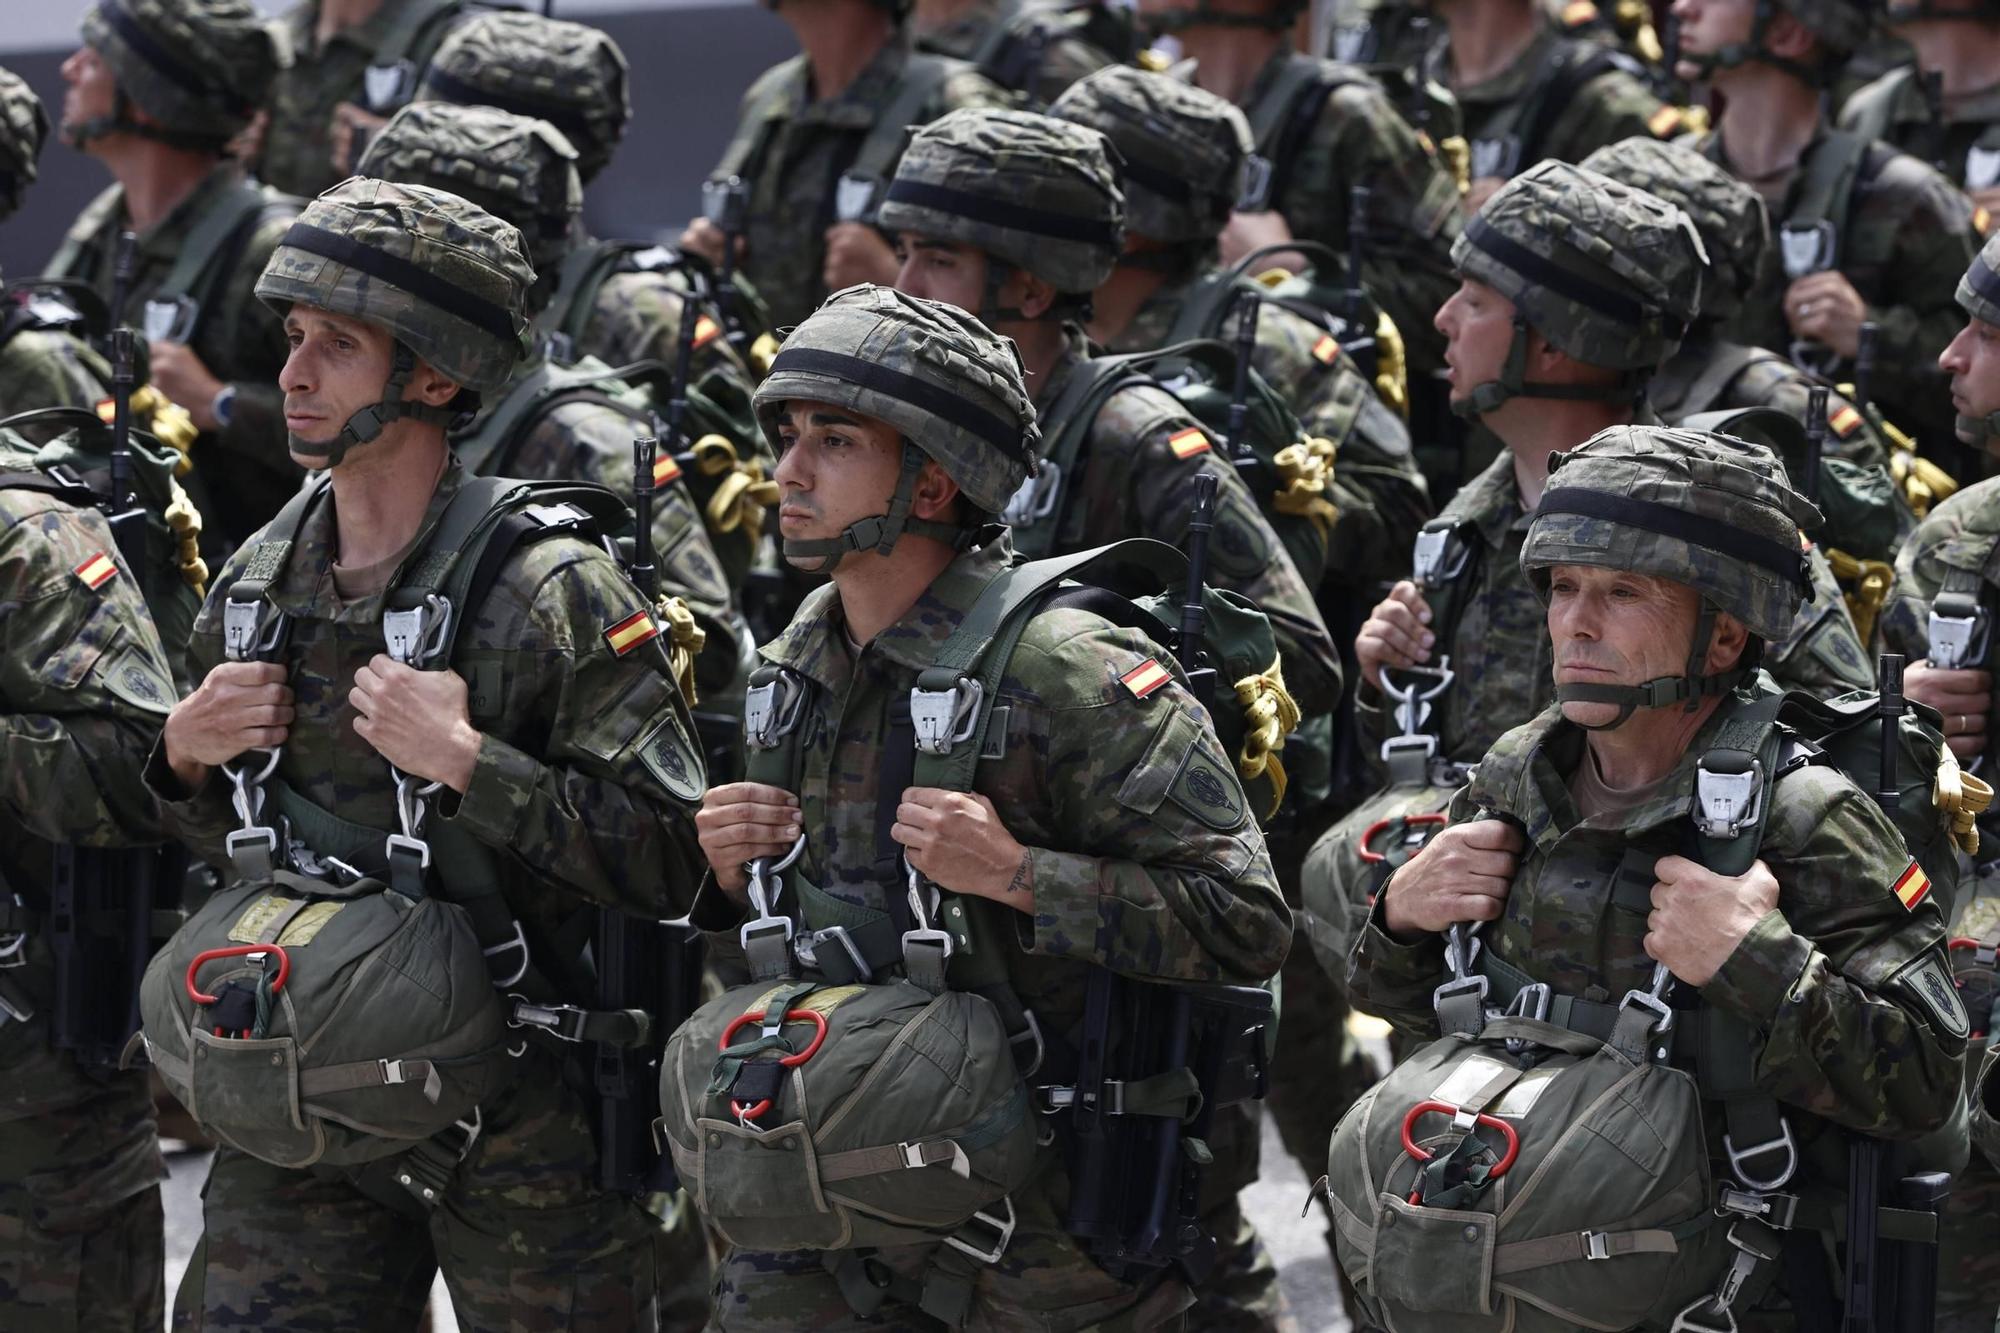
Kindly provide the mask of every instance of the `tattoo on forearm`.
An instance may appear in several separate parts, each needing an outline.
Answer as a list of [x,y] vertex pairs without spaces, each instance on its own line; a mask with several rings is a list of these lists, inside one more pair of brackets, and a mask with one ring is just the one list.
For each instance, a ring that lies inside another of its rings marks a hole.
[[1024,850],[1022,857],[1005,891],[1008,895],[1025,891],[1031,887],[1032,869],[1032,852]]

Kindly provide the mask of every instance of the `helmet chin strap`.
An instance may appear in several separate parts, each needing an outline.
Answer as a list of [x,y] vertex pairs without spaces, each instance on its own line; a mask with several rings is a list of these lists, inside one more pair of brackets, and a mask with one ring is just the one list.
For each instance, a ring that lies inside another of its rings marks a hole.
[[1656,678],[1637,685],[1584,683],[1558,684],[1555,693],[1557,702],[1603,703],[1619,707],[1615,718],[1598,724],[1574,723],[1588,732],[1608,730],[1624,725],[1639,708],[1661,708],[1683,703],[1691,713],[1702,699],[1727,694],[1748,678],[1756,668],[1756,655],[1747,644],[1742,658],[1731,669],[1714,675],[1702,674],[1718,611],[1704,600],[1696,623],[1687,667],[1683,675]]
[[296,455],[307,458],[324,458],[328,468],[339,465],[352,447],[374,441],[391,421],[406,418],[431,422],[448,427],[456,413],[447,405],[437,406],[407,401],[402,396],[415,369],[416,357],[406,344],[398,340],[393,345],[391,373],[383,385],[381,400],[353,413],[334,439],[326,442],[308,441],[288,431],[288,447]]
[[1524,316],[1517,313],[1513,320],[1513,332],[1499,379],[1477,384],[1466,398],[1450,400],[1449,407],[1453,414],[1464,419],[1476,419],[1514,398],[1533,398],[1578,401],[1628,401],[1636,399],[1644,384],[1644,377],[1635,372],[1627,372],[1609,384],[1593,385],[1584,384],[1564,385],[1526,382],[1524,377],[1529,327]]
[[182,150],[205,153],[221,153],[229,142],[229,137],[173,130],[157,125],[139,123],[131,114],[132,103],[122,90],[114,90],[114,105],[111,115],[93,117],[75,125],[65,124],[62,128],[65,137],[79,152],[95,140],[117,133],[122,133],[155,141]]
[[824,558],[814,573],[829,574],[848,553],[872,548],[884,556],[890,554],[900,537],[907,532],[941,541],[956,551],[967,549],[975,538],[978,528],[910,517],[916,479],[926,460],[926,454],[905,439],[897,484],[886,513],[865,518],[848,525],[838,537],[802,540],[786,538],[781,541],[782,554],[789,560]]
[[1708,79],[1716,70],[1735,68],[1751,62],[1761,63],[1783,70],[1815,88],[1831,81],[1830,72],[1770,53],[1763,45],[1764,35],[1775,12],[1773,0],[1758,0],[1753,15],[1752,29],[1746,41],[1730,44],[1713,53],[1705,54],[1683,53],[1678,58],[1698,67],[1702,79]]

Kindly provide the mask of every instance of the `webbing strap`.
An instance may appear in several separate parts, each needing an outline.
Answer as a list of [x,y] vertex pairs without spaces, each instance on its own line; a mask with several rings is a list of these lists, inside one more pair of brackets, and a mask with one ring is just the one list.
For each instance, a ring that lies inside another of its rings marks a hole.
[[879,112],[854,160],[851,173],[887,183],[902,152],[908,128],[924,122],[923,110],[934,102],[953,71],[961,66],[957,60],[925,53],[912,53],[907,59],[896,96]]
[[[114,225],[124,206],[124,191],[121,185],[114,184],[108,187],[88,204],[72,225],[44,270],[43,276],[55,278],[92,279],[100,257],[108,257],[107,244],[115,246],[119,229]],[[122,318],[122,312],[114,311],[109,313],[114,323]],[[108,283],[99,288],[108,294]]]
[[421,1082],[425,1098],[435,1105],[442,1095],[442,1080],[432,1060],[411,1058],[394,1060],[369,1060],[302,1070],[298,1074],[299,1092],[302,1099],[409,1082]]
[[607,279],[636,247],[628,242],[593,240],[571,250],[562,260],[555,294],[533,324],[537,341],[557,332],[565,334],[575,344],[581,339],[593,313],[596,297]]
[[463,0],[406,0],[394,12],[394,18],[376,46],[374,65],[384,65],[413,59],[421,36],[431,23],[446,13],[462,8]]
[[1030,483],[1050,486],[1055,493],[1047,508],[1047,517],[1038,522],[1014,524],[1013,535],[1016,551],[1030,559],[1047,555],[1059,542],[1066,515],[1066,500],[1072,492],[1077,467],[1095,420],[1110,397],[1128,384],[1151,383],[1149,378],[1129,370],[1126,361],[1117,357],[1089,357],[1081,360],[1072,369],[1069,381],[1047,410],[1038,414],[1043,430],[1042,465],[1047,477],[1030,478]]
[[[1679,1252],[1679,1238],[1671,1230],[1651,1228],[1625,1231],[1570,1231],[1530,1240],[1502,1243],[1495,1247],[1491,1271],[1497,1277],[1570,1262],[1607,1259],[1632,1254],[1669,1254]],[[1713,1218],[1705,1212],[1698,1221],[1705,1226]]]
[[[234,257],[226,241],[266,205],[266,197],[260,188],[240,180],[203,201],[202,210],[177,254],[165,282],[151,299],[169,301],[185,296],[205,295],[214,282],[210,270],[225,271]],[[120,312],[112,312],[114,320],[121,317]]]
[[1871,143],[1857,133],[1835,130],[1828,132],[1805,164],[1804,177],[1797,199],[1784,220],[1786,224],[1816,225],[1823,221],[1832,223],[1835,237],[1834,266],[1839,265],[1841,244],[1847,233],[1852,195]]
[[768,91],[747,109],[710,180],[724,180],[732,176],[740,176],[753,183],[780,125],[790,117],[792,89],[803,86],[808,76],[805,57],[799,54],[781,63],[782,73],[775,73],[762,82]]
[[288,565],[290,554],[311,511],[331,490],[331,472],[322,472],[312,478],[290,498],[264,530],[264,535],[251,550],[237,579],[228,592],[229,600],[237,602],[265,601],[269,586],[281,577]]

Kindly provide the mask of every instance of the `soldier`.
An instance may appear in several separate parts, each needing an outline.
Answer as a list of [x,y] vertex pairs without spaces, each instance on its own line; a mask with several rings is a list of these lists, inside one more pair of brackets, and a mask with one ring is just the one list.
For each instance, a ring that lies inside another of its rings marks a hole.
[[[890,244],[873,223],[908,129],[957,107],[1007,104],[1006,93],[962,61],[914,52],[904,23],[906,0],[771,0],[801,45],[801,53],[763,73],[745,94],[735,134],[710,180],[742,179],[749,191],[745,230],[740,242],[741,263],[768,305],[773,328],[797,324],[829,293],[860,282],[892,283],[898,266]],[[718,219],[697,218],[681,236],[679,245],[719,264],[726,239]]]
[[[1800,421],[1807,416],[1809,390],[1817,381],[1778,352],[1734,343],[1723,334],[1769,255],[1769,229],[1762,202],[1755,191],[1688,146],[1635,137],[1593,152],[1582,165],[1638,190],[1645,190],[1683,210],[1695,225],[1709,259],[1712,276],[1704,283],[1699,313],[1676,351],[1649,380],[1646,393],[1653,410],[1670,425],[1693,415],[1720,409],[1768,406]],[[1828,422],[1838,456],[1863,464],[1886,464],[1890,449],[1871,421],[1838,393],[1827,394]]]
[[[2000,603],[1987,570],[2000,541],[2000,478],[1976,482],[1938,506],[1906,541],[1896,563],[1895,593],[1882,621],[1885,645],[1911,659],[1904,681],[1908,696],[1939,710],[1949,748],[1968,770],[1992,775],[1993,656],[1988,628]],[[2000,1202],[2000,1171],[1986,1155],[1978,1154],[1955,1180],[1940,1228],[1941,1258],[1938,1329],[1953,1333],[1986,1332],[2000,1303],[2000,1244],[1996,1244],[1995,1205]],[[2000,435],[2000,267],[2000,240],[1989,239],[1956,290],[1967,322],[1940,359],[1948,375],[1959,439],[1970,447],[1992,453]],[[1966,1068],[1973,1076],[1990,1044],[1995,946],[2000,943],[1999,817],[1991,809],[1979,823],[1979,844],[1952,906],[1950,937],[1973,942],[1971,950],[1954,945],[1953,962],[1972,1017],[1974,1037]]]
[[[371,146],[362,167],[370,177],[458,193],[522,232],[538,275],[525,300],[530,319],[542,310],[564,265],[582,204],[572,146],[548,123],[490,108],[419,102],[397,113]],[[450,441],[456,458],[471,474],[592,481],[624,497],[633,494],[634,434],[662,434],[655,403],[615,378],[612,367],[591,359],[564,366],[538,345],[468,421],[453,428]],[[749,634],[674,451],[684,444],[668,440],[655,468],[654,539],[663,591],[684,599],[701,621],[709,643],[696,659],[700,690],[735,723],[747,674]]]
[[[1329,968],[1338,968],[1352,940],[1353,908],[1364,901],[1394,839],[1363,849],[1360,841],[1379,821],[1439,812],[1489,745],[1548,705],[1554,689],[1535,596],[1516,560],[1529,518],[1543,493],[1549,457],[1615,425],[1656,422],[1642,395],[1651,373],[1674,353],[1706,287],[1706,263],[1692,223],[1672,204],[1579,167],[1544,162],[1503,187],[1472,220],[1456,252],[1463,286],[1437,317],[1449,336],[1455,411],[1472,412],[1508,446],[1483,475],[1456,496],[1417,538],[1415,579],[1399,582],[1360,629],[1355,648],[1362,677],[1355,702],[1366,756],[1377,762],[1389,783],[1334,827],[1311,851],[1305,878],[1316,946]],[[1825,596],[1773,647],[1766,665],[1789,683],[1823,693],[1869,684],[1873,677],[1848,613],[1837,594]],[[1835,587],[1822,555],[1815,567],[1823,587]],[[1603,248],[1584,249],[1576,237],[1601,236]],[[1606,262],[1606,256],[1646,256],[1644,263]]]
[[[903,261],[897,287],[913,296],[949,302],[1013,339],[1032,383],[1045,443],[1065,434],[1064,393],[1090,355],[1077,320],[1118,254],[1124,207],[1105,139],[1095,131],[1028,112],[971,109],[952,113],[911,138],[919,159],[900,166],[882,207],[882,225],[894,232]],[[1176,543],[1184,531],[1195,477],[1213,474],[1219,484],[1211,582],[1248,596],[1275,619],[1287,684],[1307,714],[1329,712],[1341,693],[1338,657],[1314,604],[1310,587],[1232,466],[1215,451],[1209,436],[1166,391],[1140,380],[1103,398],[1073,457],[1054,460],[1007,510],[1018,540],[1037,555],[1084,548],[1119,537],[1144,535]],[[1004,201],[1014,210],[1006,219],[995,212]]]
[[[111,1054],[79,1051],[78,990],[130,984],[118,976],[62,974],[83,965],[60,952],[83,941],[58,937],[58,881],[131,872],[130,849],[160,840],[157,809],[139,774],[174,697],[174,677],[140,591],[140,574],[126,563],[98,510],[66,500],[35,466],[32,446],[11,431],[0,431],[0,559],[9,613],[0,619],[0,832],[0,882],[6,892],[0,943],[0,1067],[11,1090],[0,1098],[0,1290],[9,1328],[34,1333],[86,1328],[157,1329],[163,1324],[164,1261],[159,1183],[166,1176],[146,1074],[114,1067],[124,1033],[90,1035],[112,1043]],[[118,882],[121,900],[137,887],[126,877]]]
[[1757,189],[1779,234],[1778,258],[1744,294],[1727,332],[1738,343],[1786,350],[1793,361],[1817,373],[1845,378],[1858,358],[1863,322],[1878,325],[1873,395],[1889,417],[1911,427],[1927,450],[1946,448],[1949,415],[1935,359],[1958,325],[1949,294],[1977,246],[1970,203],[1932,168],[1883,144],[1830,128],[1821,111],[1821,87],[1840,56],[1858,47],[1867,31],[1867,12],[1852,0],[1787,0],[1761,6],[1748,0],[1677,0],[1682,78],[1705,80],[1724,100],[1716,131],[1691,141],[1698,150]]
[[[8,301],[0,315],[0,419],[25,410],[58,405],[93,407],[108,389],[110,370],[99,355],[65,329],[79,317],[66,306],[48,307],[24,297]],[[28,186],[35,180],[39,155],[50,125],[40,100],[24,80],[0,67],[0,221],[17,211]]]
[[[1421,133],[1399,114],[1387,90],[1365,71],[1293,52],[1287,36],[1302,5],[1293,0],[1252,0],[1244,6],[1217,9],[1210,0],[1141,0],[1141,23],[1153,31],[1171,33],[1191,60],[1194,84],[1239,106],[1251,126],[1258,163],[1220,240],[1225,263],[1294,237],[1362,256],[1361,283],[1407,340],[1412,372],[1427,376],[1440,366],[1441,344],[1428,322],[1452,289],[1448,253],[1460,227],[1458,180],[1437,146],[1454,128]],[[1369,189],[1364,244],[1352,246],[1353,191],[1357,185]],[[1272,265],[1289,262],[1278,252]]]
[[1989,232],[2000,209],[2000,12],[1980,0],[1885,0],[1878,12],[1889,32],[1911,45],[1915,58],[1854,91],[1840,105],[1838,128],[1890,145],[1936,168],[1973,199],[1977,229]]
[[[1234,340],[1241,314],[1215,310],[1245,284],[1224,284],[1216,266],[1216,242],[1228,219],[1250,143],[1242,113],[1220,98],[1160,74],[1122,67],[1093,74],[1058,99],[1049,114],[1097,129],[1109,139],[1123,160],[1119,173],[1126,204],[1126,240],[1118,267],[1095,292],[1088,333],[1113,353],[1154,349],[1198,336]],[[1261,305],[1257,319],[1255,369],[1287,402],[1309,435],[1332,443],[1336,461],[1325,498],[1336,507],[1325,563],[1343,586],[1362,587],[1406,573],[1407,543],[1432,510],[1424,481],[1415,466],[1408,429],[1320,321],[1274,299]]]
[[1431,73],[1457,97],[1470,150],[1470,184],[1465,203],[1473,211],[1507,179],[1545,159],[1576,163],[1596,148],[1635,135],[1669,136],[1686,128],[1686,112],[1661,102],[1648,85],[1644,68],[1631,58],[1592,39],[1565,35],[1537,0],[1437,0],[1436,9],[1446,28],[1446,39],[1433,49]]
[[1082,76],[1133,57],[1136,44],[1129,17],[1100,0],[1066,7],[1012,0],[918,0],[911,10],[909,22],[918,50],[964,61],[1003,88],[1026,95],[1034,107],[1045,107]]
[[[1089,965],[1130,976],[1257,983],[1278,970],[1291,928],[1248,803],[1204,712],[1151,640],[1080,608],[1046,608],[1028,619],[998,689],[1008,708],[993,760],[977,765],[969,792],[907,786],[888,821],[878,817],[878,783],[890,782],[892,705],[900,702],[1013,552],[1003,530],[978,526],[1005,507],[1034,464],[1035,419],[1013,349],[955,308],[872,287],[840,293],[792,334],[757,396],[760,416],[779,444],[785,557],[832,575],[763,656],[806,683],[810,733],[797,792],[755,782],[715,788],[697,819],[713,873],[690,918],[704,929],[733,931],[745,915],[745,862],[802,846],[802,933],[834,920],[852,925],[893,912],[907,887],[898,852],[914,872],[1012,922],[1004,948],[1006,981],[1055,1044],[1077,1039]],[[1070,1182],[1055,1144],[1032,1184],[1011,1196],[1012,1238],[994,1263],[970,1263],[942,1244],[894,1247],[867,1254],[729,1252],[723,1259],[711,1327],[722,1330],[931,1328],[932,1294],[960,1292],[958,1327],[1173,1327],[1193,1297],[1172,1270],[1113,1278],[1062,1225]],[[1186,784],[1194,772],[1208,799],[1148,795]],[[855,1314],[844,1291],[880,1306],[873,1320]]]
[[[1644,1159],[1649,1180],[1701,1182],[1639,1223],[1679,1236],[1672,1268],[1646,1267],[1639,1233],[1612,1231],[1609,1251],[1546,1270],[1578,1320],[1608,1293],[1650,1326],[1827,1329],[1840,1322],[1840,1298],[1827,1257],[1848,1184],[1846,1133],[1912,1141],[1948,1121],[1959,1084],[1967,1015],[1945,980],[1943,916],[1897,824],[1846,773],[1826,762],[1781,762],[1798,748],[1754,674],[1759,648],[1785,638],[1806,586],[1798,530],[1818,518],[1769,451],[1731,438],[1650,426],[1609,429],[1557,459],[1519,552],[1523,574],[1544,601],[1556,705],[1496,741],[1449,809],[1450,824],[1385,882],[1351,957],[1355,997],[1414,1037],[1461,1034],[1411,1059],[1417,1071],[1484,1027],[1480,1000],[1540,1020],[1512,1032],[1526,1068],[1558,1037],[1580,1056],[1620,1060],[1631,1102],[1663,1117]],[[1560,1084],[1519,1124],[1523,1146],[1596,1123],[1614,1144],[1620,1109],[1563,1097]],[[1456,1213],[1444,1231],[1409,1228],[1406,1278],[1438,1260],[1432,1236],[1463,1249]],[[1604,1212],[1629,1202],[1584,1186],[1566,1201],[1587,1241]],[[1760,756],[1748,779],[1720,788],[1721,750]],[[1657,1062],[1692,1074],[1697,1101],[1679,1080],[1636,1080]],[[1499,1093],[1473,1082],[1444,1100],[1486,1108]],[[1484,927],[1483,947],[1462,947],[1448,970],[1444,946]],[[1444,1190],[1426,1180],[1412,1200],[1420,1217]],[[1344,1177],[1353,1148],[1336,1143],[1331,1172]],[[1428,1310],[1461,1310],[1462,1284]],[[1795,1202],[1832,1193],[1831,1204],[1812,1214]],[[1492,1315],[1508,1318],[1515,1298],[1501,1296]],[[1589,1150],[1566,1164],[1589,1172]]]
[[[208,549],[238,542],[271,516],[297,486],[299,472],[285,455],[277,375],[286,348],[279,320],[251,296],[255,279],[297,211],[297,202],[247,181],[223,153],[228,140],[247,124],[273,76],[272,42],[247,0],[105,0],[85,14],[82,47],[63,64],[66,91],[61,128],[64,141],[100,160],[117,180],[79,215],[50,265],[50,276],[83,281],[105,299],[113,321],[142,328],[150,344],[150,383],[186,410],[199,430],[188,487],[209,520]],[[136,271],[125,283],[115,273],[120,234],[137,234]]]
[[[426,552],[457,495],[481,495],[447,447],[446,425],[471,396],[499,391],[520,356],[531,271],[519,233],[454,195],[356,177],[309,205],[257,284],[257,295],[283,311],[292,353],[283,373],[291,451],[316,478],[219,576],[197,623],[189,658],[201,684],[172,714],[145,773],[173,833],[206,858],[228,865],[232,783],[221,769],[249,748],[273,747],[272,783],[302,850],[282,856],[299,874],[333,875],[321,858],[381,847],[382,830],[414,828],[443,850],[436,867],[453,902],[496,890],[537,967],[585,978],[569,926],[592,903],[657,918],[683,909],[695,876],[688,805],[704,787],[690,721],[657,648],[660,629],[637,591],[596,542],[560,530],[508,553],[479,603],[455,608],[456,640],[448,666],[421,671],[384,653],[383,616],[396,591],[428,576]],[[538,1036],[524,1043],[505,1083],[482,1098],[473,1132],[448,1132],[386,1162],[302,1170],[272,1165],[225,1145],[204,1190],[205,1237],[176,1300],[176,1328],[412,1326],[439,1264],[462,1322],[475,1327],[654,1329],[656,1222],[627,1196],[599,1189],[588,1076]],[[272,661],[225,659],[224,626],[238,627],[242,606],[265,628],[282,615]],[[434,809],[399,820],[404,785],[443,784]],[[324,843],[345,829],[360,839],[337,852]]]
[[466,0],[298,0],[273,27],[286,58],[273,81],[254,169],[263,181],[279,190],[308,199],[355,172],[370,139],[394,112],[413,98],[433,56],[447,35],[466,18]]

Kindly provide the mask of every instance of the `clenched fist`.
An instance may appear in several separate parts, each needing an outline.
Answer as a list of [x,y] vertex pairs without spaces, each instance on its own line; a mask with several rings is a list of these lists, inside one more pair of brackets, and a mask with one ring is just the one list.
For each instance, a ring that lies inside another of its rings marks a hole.
[[1743,876],[1721,876],[1682,856],[1667,856],[1655,863],[1656,878],[1643,946],[1646,953],[1695,988],[1706,985],[1759,920],[1778,906],[1779,884],[1761,858]]
[[1383,889],[1384,919],[1392,935],[1406,939],[1422,934],[1443,932],[1460,922],[1482,922],[1497,919],[1504,909],[1525,843],[1522,832],[1512,824],[1498,819],[1482,819],[1452,825],[1433,837],[1412,860],[1399,867]]

